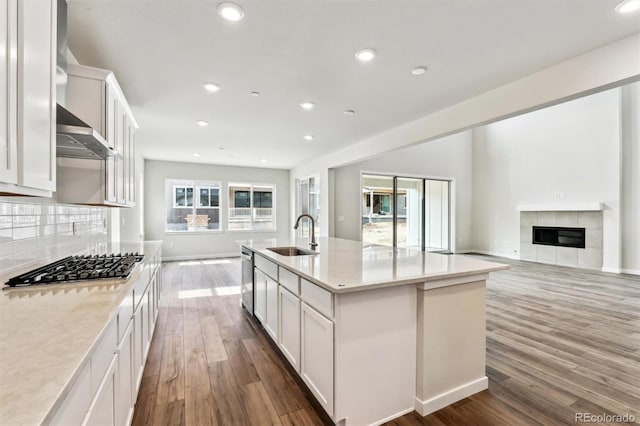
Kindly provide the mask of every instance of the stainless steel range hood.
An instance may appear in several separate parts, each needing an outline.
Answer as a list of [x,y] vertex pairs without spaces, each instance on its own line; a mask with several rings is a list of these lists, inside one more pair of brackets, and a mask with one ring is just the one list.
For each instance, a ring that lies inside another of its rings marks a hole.
[[56,132],[57,136],[57,157],[65,157],[100,160],[117,154],[110,148],[103,136],[94,129],[65,108],[67,72],[67,7],[66,0],[57,0],[57,17],[57,68],[56,72],[57,120]]
[[58,103],[57,108],[57,124],[56,128],[57,136],[57,157],[63,157],[89,159],[103,159],[117,155],[116,151],[109,147],[107,142],[97,131],[60,105]]

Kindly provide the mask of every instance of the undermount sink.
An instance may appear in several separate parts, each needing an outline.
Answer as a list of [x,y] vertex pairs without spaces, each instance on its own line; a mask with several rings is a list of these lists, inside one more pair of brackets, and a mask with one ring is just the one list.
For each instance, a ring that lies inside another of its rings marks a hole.
[[272,247],[267,249],[276,253],[280,255],[287,256],[294,256],[311,255],[315,255],[318,253],[313,251],[299,248],[297,247]]

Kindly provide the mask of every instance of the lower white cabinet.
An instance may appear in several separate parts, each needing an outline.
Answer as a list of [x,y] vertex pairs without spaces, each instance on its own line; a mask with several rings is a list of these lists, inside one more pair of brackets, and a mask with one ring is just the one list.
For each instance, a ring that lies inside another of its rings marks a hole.
[[333,417],[334,365],[334,323],[303,302],[301,308],[301,351],[300,374],[302,378],[322,406],[329,415]]
[[299,298],[287,290],[281,285],[279,289],[279,321],[280,327],[278,344],[281,350],[296,371],[300,373],[300,334],[301,330],[300,319],[300,315],[301,303]]
[[117,374],[117,367],[118,355],[114,354],[106,374],[98,390],[85,420],[84,425],[89,426],[115,426],[114,393]]
[[132,418],[134,402],[132,395],[133,395],[133,378],[132,374],[133,358],[133,326],[131,320],[118,348],[117,378],[116,383],[116,390],[114,403],[115,411],[115,425],[125,425],[129,424]]
[[266,284],[266,318],[265,329],[275,342],[278,342],[278,288],[279,286],[277,282],[267,277]]
[[254,301],[255,299],[254,314],[262,324],[266,324],[267,300],[267,280],[266,275],[259,270],[254,268]]

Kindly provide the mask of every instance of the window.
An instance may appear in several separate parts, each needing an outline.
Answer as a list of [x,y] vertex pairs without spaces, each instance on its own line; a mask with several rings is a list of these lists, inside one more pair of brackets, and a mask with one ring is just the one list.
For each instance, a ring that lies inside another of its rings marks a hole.
[[166,181],[166,222],[165,231],[170,232],[189,232],[220,231],[220,205],[219,201],[220,183],[207,181],[196,181],[171,179]]
[[274,201],[275,185],[230,183],[229,186],[229,203],[228,230],[275,230],[276,226],[276,222]]

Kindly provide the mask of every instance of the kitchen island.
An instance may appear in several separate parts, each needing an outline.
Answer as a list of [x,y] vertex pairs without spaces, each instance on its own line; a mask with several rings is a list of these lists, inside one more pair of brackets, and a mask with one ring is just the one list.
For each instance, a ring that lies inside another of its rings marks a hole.
[[341,425],[361,425],[380,424],[413,411],[425,415],[487,388],[488,382],[485,372],[485,298],[486,280],[490,272],[506,269],[506,265],[482,261],[464,256],[425,253],[418,250],[393,248],[334,238],[320,238],[315,254],[286,256],[268,249],[275,247],[297,247],[308,250],[307,241],[245,241],[241,245],[254,252],[254,312],[266,331],[334,422]]
[[[138,389],[158,310],[158,301],[162,289],[161,276],[161,241],[138,243],[101,244],[92,249],[78,254],[100,255],[113,253],[138,252],[145,255],[127,278],[47,284],[3,289],[0,293],[0,425],[29,425],[130,424]],[[60,257],[53,257],[39,260],[7,274],[0,275],[2,283],[13,276],[55,261]]]

